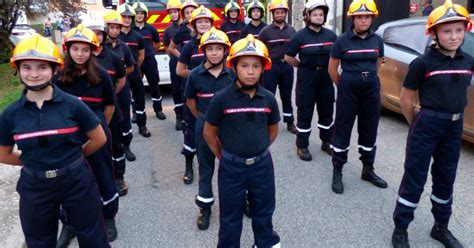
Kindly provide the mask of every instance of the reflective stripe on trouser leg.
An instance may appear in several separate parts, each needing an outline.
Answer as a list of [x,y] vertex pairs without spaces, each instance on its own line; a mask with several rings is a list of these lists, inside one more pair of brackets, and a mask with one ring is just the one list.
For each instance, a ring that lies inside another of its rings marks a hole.
[[120,125],[122,132],[122,137],[123,135],[122,142],[124,147],[129,147],[131,142],[133,138],[131,122],[130,110],[131,96],[129,81],[130,80],[126,80],[126,84],[122,90],[117,96],[119,103],[122,115],[122,122],[121,120]]
[[331,147],[333,150],[333,156],[332,161],[334,166],[341,168],[347,161],[348,147],[349,147],[352,130],[357,113],[358,106],[357,103],[357,95],[353,92],[351,87],[352,81],[352,77],[346,73],[342,73],[340,82],[338,86],[336,105],[336,113],[335,122],[333,128],[333,133]]
[[368,78],[363,78],[364,84],[363,92],[360,93],[359,102],[358,119],[358,125],[357,125],[359,137],[358,141],[359,147],[360,159],[364,165],[373,165],[375,160],[376,148],[376,140],[380,114],[380,85],[377,76],[375,75]]
[[145,126],[146,124],[145,101],[145,92],[142,79],[141,74],[140,68],[135,64],[135,69],[128,77],[130,84],[130,89],[132,93],[132,103],[133,111],[136,115],[137,125],[140,126]]
[[147,81],[149,85],[151,97],[153,102],[153,108],[155,112],[157,112],[162,111],[162,107],[161,96],[159,86],[160,79],[157,67],[157,63],[155,57],[153,56],[146,56],[141,67],[142,74],[143,73],[146,77]]
[[182,80],[176,73],[176,68],[178,59],[176,57],[172,56],[169,61],[170,74],[170,78],[172,87],[172,96],[175,106],[174,110],[176,115],[181,116],[183,113],[183,97],[181,89]]
[[103,218],[101,208],[102,204],[100,198],[96,182],[88,166],[85,163],[63,176],[47,180],[41,179],[36,177],[30,176],[22,171],[17,186],[17,190],[20,196],[19,207],[19,211],[22,228],[25,236],[25,240],[28,247],[54,247],[56,243],[58,227],[57,222],[51,220],[58,220],[59,204],[61,204],[67,212],[70,223],[75,229],[78,235],[78,239],[80,247],[109,247],[103,223]]
[[291,91],[292,93],[294,74],[293,67],[288,64],[284,63],[274,63],[270,71],[266,71],[263,75],[263,86],[268,90],[275,94],[277,85],[280,91],[279,92],[282,104],[283,121],[287,123],[294,121],[292,104],[291,97]]
[[430,164],[431,157],[435,149],[437,141],[429,136],[430,125],[420,112],[415,118],[410,128],[407,140],[405,160],[404,168],[404,172],[399,189],[399,195],[393,215],[395,227],[404,229],[408,228],[409,224],[413,219],[415,209],[419,201],[425,185]]
[[196,142],[195,133],[195,125],[196,119],[192,114],[187,107],[184,107],[183,120],[185,121],[185,125],[183,129],[184,137],[183,149],[182,149],[181,153],[186,156],[196,154],[196,145],[195,140]]
[[215,166],[215,157],[204,139],[203,135],[204,121],[205,123],[204,117],[200,117],[200,118],[196,120],[195,130],[197,153],[198,158],[199,180],[199,190],[198,195],[196,199],[196,204],[201,208],[207,208],[212,206],[214,202],[214,197],[212,187],[212,180],[214,172]]

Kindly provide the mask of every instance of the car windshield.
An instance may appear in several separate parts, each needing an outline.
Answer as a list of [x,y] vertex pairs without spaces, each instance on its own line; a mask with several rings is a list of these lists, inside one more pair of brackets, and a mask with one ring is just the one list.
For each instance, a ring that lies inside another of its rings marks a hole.
[[[223,8],[227,4],[228,0],[197,0],[196,2],[201,5],[203,5],[209,8]],[[126,2],[128,3],[141,2],[160,3],[164,5],[169,1],[167,0],[151,0],[147,1],[135,0],[127,0]]]
[[394,46],[412,53],[419,54],[419,55],[423,54],[427,46],[429,36],[425,35],[425,23],[415,23],[401,26],[396,26],[390,27],[385,30],[383,34],[383,40],[388,44]]
[[465,40],[463,45],[462,48],[463,51],[468,53],[472,56],[474,56],[474,33],[472,32],[467,32],[465,36]]

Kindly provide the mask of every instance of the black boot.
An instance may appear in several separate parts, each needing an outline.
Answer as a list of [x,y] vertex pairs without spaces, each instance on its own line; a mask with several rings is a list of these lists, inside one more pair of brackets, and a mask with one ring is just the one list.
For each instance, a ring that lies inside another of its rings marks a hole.
[[392,235],[392,242],[393,248],[408,248],[410,247],[408,239],[408,235],[407,230],[403,229],[395,228]]
[[442,243],[445,247],[450,248],[462,248],[464,247],[452,234],[448,229],[448,228],[447,224],[443,224],[436,221],[430,233],[430,236],[434,239]]
[[295,126],[293,122],[289,123],[291,122],[287,123],[287,130],[293,134],[296,134],[297,132],[296,126]]
[[308,149],[309,148],[297,148],[297,154],[300,159],[304,161],[310,161],[312,160],[312,156]]
[[114,219],[106,219],[105,222],[106,226],[106,230],[107,234],[108,242],[112,242],[117,239],[117,231]]
[[156,112],[156,117],[160,120],[165,120],[166,119],[166,115],[161,111],[157,111],[159,112]]
[[124,179],[122,178],[116,178],[115,180],[116,186],[119,196],[125,196],[128,192],[128,187]]
[[68,247],[73,238],[76,236],[76,233],[73,227],[69,225],[63,225],[59,239],[57,241],[56,248],[64,248]]
[[200,231],[201,230],[207,230],[209,226],[211,212],[211,208],[210,207],[208,208],[200,208],[200,212],[197,221],[197,225]]
[[185,172],[183,178],[183,182],[188,185],[192,183],[193,181],[193,159],[194,155],[188,155],[184,158],[186,158],[186,162],[185,166],[186,166]]
[[130,147],[124,147],[124,150],[125,156],[128,162],[129,161],[134,161],[136,160],[136,156],[135,155],[130,149]]
[[328,142],[322,142],[321,146],[321,150],[325,152],[329,155],[332,156],[332,149],[330,147],[330,143]]
[[138,129],[139,129],[139,133],[144,137],[147,138],[151,136],[151,134],[149,130],[148,130],[146,126],[139,126]]
[[388,185],[387,185],[386,181],[381,178],[375,174],[374,169],[375,168],[371,165],[363,165],[362,173],[361,175],[361,179],[367,181],[371,183],[377,187],[382,188],[387,188]]
[[181,115],[176,115],[176,119],[175,130],[179,131],[183,129],[183,120]]
[[344,190],[342,180],[342,170],[336,169],[334,167],[333,171],[332,188],[333,192],[337,194],[342,194]]

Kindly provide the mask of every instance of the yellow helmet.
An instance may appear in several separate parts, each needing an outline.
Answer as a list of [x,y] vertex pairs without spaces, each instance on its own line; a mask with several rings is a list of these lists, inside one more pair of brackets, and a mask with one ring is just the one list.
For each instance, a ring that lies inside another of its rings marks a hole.
[[135,12],[144,12],[146,17],[148,14],[148,9],[144,3],[140,2],[135,2],[132,7],[133,7]]
[[207,18],[211,20],[211,22],[212,24],[214,20],[213,15],[211,10],[201,5],[200,7],[194,10],[193,11],[190,18],[189,22],[192,24],[193,24],[199,19],[203,18]]
[[228,37],[224,31],[218,30],[213,27],[209,30],[210,31],[205,32],[200,39],[199,52],[202,53],[205,46],[211,44],[223,44],[226,48],[227,50],[231,45],[231,44]]
[[250,17],[251,10],[256,8],[260,9],[262,13],[261,17],[262,19],[265,15],[265,7],[259,0],[255,0],[249,4],[247,8],[247,16]]
[[442,23],[457,21],[462,21],[466,23],[466,30],[469,31],[472,29],[472,21],[467,10],[462,6],[458,4],[453,4],[451,0],[446,0],[444,4],[438,7],[432,11],[428,17],[426,27],[426,34],[430,33],[433,27]]
[[79,24],[76,28],[70,29],[66,34],[63,41],[63,50],[66,51],[69,43],[78,42],[86,43],[90,44],[94,49],[98,49],[100,46],[97,37],[93,31],[88,28],[86,28],[83,24]]
[[27,39],[20,41],[15,48],[13,52],[13,55],[10,60],[11,66],[16,69],[18,61],[27,60],[38,60],[50,62],[54,63],[61,66],[63,62],[58,47],[49,39],[45,38],[38,34],[35,34]]
[[228,12],[231,10],[237,10],[239,15],[240,15],[240,8],[238,4],[232,0],[231,1],[227,3],[224,9],[224,13],[227,17],[228,16]]
[[255,39],[253,35],[249,34],[246,38],[241,39],[236,42],[231,46],[227,60],[227,67],[231,68],[235,59],[242,56],[254,56],[262,58],[264,62],[263,67],[264,65],[264,70],[270,70],[272,66],[271,58],[270,60],[269,56],[268,49],[262,41]]
[[286,0],[272,0],[270,4],[269,5],[269,10],[270,12],[277,9],[284,9],[288,11],[289,10],[288,3]]
[[184,17],[184,12],[185,8],[190,7],[190,6],[195,8],[196,10],[199,6],[200,5],[195,2],[196,1],[190,0],[185,0],[182,5],[181,8],[180,13],[181,11],[181,16]]
[[166,5],[167,12],[168,11],[172,9],[175,9],[180,10],[182,8],[182,4],[180,0],[169,0],[167,4]]
[[117,8],[117,12],[122,16],[127,16],[134,17],[136,15],[135,11],[133,7],[126,3],[124,3]]
[[111,11],[106,12],[103,17],[104,21],[106,25],[113,24],[123,25],[122,17],[120,13],[119,15],[119,12],[115,10],[111,10]]
[[373,0],[352,0],[354,1],[350,4],[349,9],[347,13],[347,16],[370,15],[377,17],[378,15],[378,10],[376,4]]

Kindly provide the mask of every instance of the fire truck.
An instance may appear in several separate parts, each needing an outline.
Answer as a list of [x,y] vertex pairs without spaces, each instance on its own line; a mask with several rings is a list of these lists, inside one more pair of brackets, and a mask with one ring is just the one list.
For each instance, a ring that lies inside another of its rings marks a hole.
[[[167,0],[151,0],[147,1],[133,0],[120,0],[112,3],[114,5],[119,5],[125,2],[131,5],[135,2],[141,2],[145,4],[149,11],[146,22],[156,27],[162,41],[163,39],[164,30],[170,25],[171,21],[166,9]],[[199,5],[203,5],[211,10],[214,15],[214,26],[219,27],[224,20],[224,9],[229,0],[195,0]],[[163,45],[155,56],[158,66],[158,70],[160,74],[160,84],[170,84],[169,68],[168,64],[169,60],[169,56],[165,53]],[[244,19],[244,9],[242,8],[240,18]],[[242,5],[242,0],[235,0],[241,7]]]

